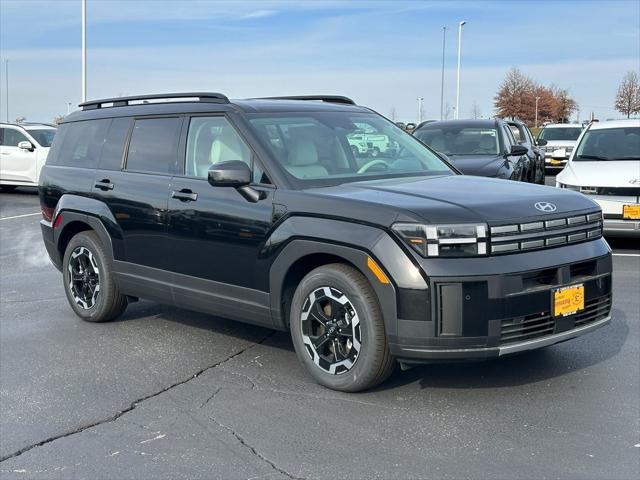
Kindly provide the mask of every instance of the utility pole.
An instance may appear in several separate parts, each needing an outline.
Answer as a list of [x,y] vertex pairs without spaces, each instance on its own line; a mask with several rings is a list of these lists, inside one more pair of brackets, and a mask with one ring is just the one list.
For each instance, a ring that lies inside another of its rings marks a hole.
[[422,121],[422,103],[424,99],[424,97],[417,97],[418,107],[418,114],[417,119],[418,117],[418,123],[419,125]]
[[9,60],[5,58],[5,85],[6,105],[5,103],[6,111],[6,122],[9,123],[9,69],[8,64],[9,66]]
[[87,78],[86,73],[86,0],[82,0],[82,87],[81,96],[82,102],[86,102],[86,97],[87,87],[86,82]]
[[540,98],[541,97],[537,96],[535,98],[535,128],[539,127],[538,126],[538,103]]
[[455,118],[458,119],[459,117],[459,110],[460,88],[460,80],[461,58],[461,48],[462,28],[466,23],[466,21],[459,22],[458,43],[457,69],[457,80],[456,97],[456,101]]
[[70,113],[70,109],[72,102],[66,102],[67,110],[67,115],[71,114]]
[[443,121],[444,111],[444,87],[445,65],[445,56],[446,34],[446,26],[443,26],[443,38],[442,57],[442,61],[441,84],[441,99],[440,120]]

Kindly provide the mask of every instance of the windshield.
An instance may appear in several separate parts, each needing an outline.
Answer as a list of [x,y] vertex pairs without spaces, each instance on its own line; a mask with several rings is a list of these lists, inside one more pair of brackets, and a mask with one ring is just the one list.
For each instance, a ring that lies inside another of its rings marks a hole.
[[545,128],[541,131],[537,140],[558,141],[562,141],[564,140],[573,141],[577,140],[582,130],[582,127],[554,127],[550,128]]
[[453,173],[449,166],[413,137],[379,115],[366,113],[354,114],[343,112],[306,112],[297,114],[291,113],[249,114],[250,122],[260,138],[287,172],[297,179],[323,184],[342,183],[367,179],[417,175],[448,175]]
[[27,129],[28,133],[43,147],[50,147],[53,141],[53,139],[57,130],[54,128],[44,128],[42,129]]
[[465,155],[486,155],[494,156],[498,155],[500,150],[498,134],[496,128],[449,126],[428,126],[415,133],[415,136],[435,150],[448,156]]
[[630,127],[626,128],[613,128],[590,130],[586,132],[579,145],[573,161],[596,161],[619,160],[640,160],[640,127]]

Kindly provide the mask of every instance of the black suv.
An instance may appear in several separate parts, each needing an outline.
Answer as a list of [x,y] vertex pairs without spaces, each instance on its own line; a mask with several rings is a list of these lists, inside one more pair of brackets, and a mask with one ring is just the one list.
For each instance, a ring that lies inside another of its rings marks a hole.
[[[66,295],[75,313],[90,322],[116,319],[131,301],[145,298],[290,332],[299,359],[318,382],[337,390],[354,391],[370,388],[387,378],[395,365],[456,359],[489,358],[550,345],[591,331],[611,321],[611,259],[609,246],[601,236],[602,214],[597,205],[579,193],[535,185],[463,176],[426,146],[378,114],[343,97],[296,97],[231,101],[216,93],[184,93],[110,99],[86,103],[60,126],[41,176],[42,234],[51,259],[62,272]],[[348,138],[364,126],[398,144],[394,158],[354,156]]]

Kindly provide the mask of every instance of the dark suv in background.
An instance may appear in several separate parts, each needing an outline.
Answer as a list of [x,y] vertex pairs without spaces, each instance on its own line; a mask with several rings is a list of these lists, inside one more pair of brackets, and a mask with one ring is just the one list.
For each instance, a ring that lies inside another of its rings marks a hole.
[[535,174],[531,171],[536,167],[528,156],[528,148],[518,143],[508,125],[500,119],[473,119],[471,120],[457,120],[439,121],[423,124],[413,131],[413,135],[434,150],[445,155],[452,164],[464,174],[482,176],[527,182],[531,182]]
[[[380,115],[343,97],[297,97],[232,101],[217,93],[183,93],[99,100],[86,103],[62,123],[41,176],[42,235],[52,261],[62,273],[65,292],[73,311],[84,320],[95,322],[116,319],[131,301],[144,298],[290,332],[298,358],[317,381],[330,388],[353,392],[371,387],[387,378],[397,361],[405,364],[446,360],[489,358],[550,345],[596,329],[610,321],[611,291],[611,252],[601,235],[602,217],[599,207],[580,193],[546,187],[460,175],[433,151]],[[353,154],[347,137],[362,128],[385,135],[398,146],[397,154],[388,158]]]

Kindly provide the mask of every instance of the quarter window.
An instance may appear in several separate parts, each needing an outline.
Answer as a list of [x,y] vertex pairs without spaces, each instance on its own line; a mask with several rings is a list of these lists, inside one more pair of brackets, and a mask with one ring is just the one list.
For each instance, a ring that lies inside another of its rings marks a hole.
[[71,166],[85,168],[96,168],[98,161],[98,157],[104,141],[104,137],[111,120],[107,119],[100,120],[91,120],[64,124],[59,128],[60,132],[57,136],[61,135],[62,141],[59,150],[53,155],[50,154],[46,164],[52,165]]
[[233,127],[225,117],[195,117],[191,119],[188,133],[185,174],[192,177],[207,178],[209,168],[214,165],[225,161],[238,160],[242,161],[251,167],[252,163],[251,151]]
[[131,122],[130,118],[114,118],[110,125],[105,139],[100,158],[99,168],[106,170],[120,170],[121,166],[124,147]]
[[169,118],[137,119],[135,123],[128,149],[126,169],[136,171],[166,174],[170,173],[174,170],[177,158],[177,143],[181,119],[177,117]]

